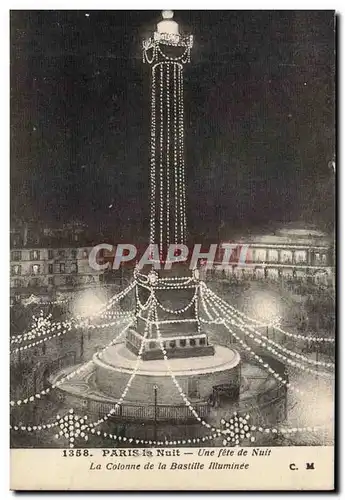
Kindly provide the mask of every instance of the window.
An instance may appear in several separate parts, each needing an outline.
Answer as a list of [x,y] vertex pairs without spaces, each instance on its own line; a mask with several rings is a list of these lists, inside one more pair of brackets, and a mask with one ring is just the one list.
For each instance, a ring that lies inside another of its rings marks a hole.
[[269,262],[278,262],[278,251],[273,249],[270,249],[268,253],[268,258]]
[[13,282],[14,287],[20,287],[21,285],[21,280],[17,279],[14,279]]
[[83,251],[83,258],[86,259],[88,258],[88,252],[85,248]]
[[196,343],[195,339],[190,339],[190,346],[195,346],[196,344]]
[[181,347],[186,347],[186,339],[181,339],[179,342]]
[[54,285],[54,277],[48,277],[48,284],[50,285]]
[[48,252],[48,259],[50,260],[54,258],[54,253],[52,249],[49,249]]
[[36,287],[39,285],[39,281],[38,278],[32,278],[30,282],[31,286]]
[[306,251],[302,250],[304,251],[295,251],[295,262],[298,263],[306,262]]
[[169,342],[169,347],[171,348],[175,348],[176,346],[176,342],[177,341],[173,340]]
[[206,344],[206,340],[203,336],[203,338],[200,338],[199,343],[201,345],[205,345]]
[[30,260],[40,260],[40,251],[36,250],[34,250],[30,252]]
[[21,265],[13,265],[15,266],[11,266],[11,274],[14,275],[21,275]]
[[322,254],[322,264],[327,264],[327,256],[326,254]]
[[59,250],[59,257],[64,258],[65,258],[66,254],[65,250]]
[[282,250],[281,253],[281,261],[284,263],[292,263],[292,252],[287,250]]
[[266,258],[266,249],[255,249],[254,256],[254,260],[257,262],[265,262]]
[[48,274],[53,274],[54,272],[54,268],[53,264],[48,264]]
[[71,255],[73,259],[76,259],[77,257],[77,251],[76,249],[72,249],[71,251]]
[[21,251],[14,251],[12,252],[11,253],[11,260],[16,261],[20,261],[21,259]]
[[315,262],[318,263],[320,262],[320,254],[319,253],[315,253]]
[[65,263],[60,263],[60,273],[65,273]]
[[66,276],[66,284],[71,285],[75,284],[74,283],[74,277],[70,276]]
[[74,274],[78,272],[78,270],[77,263],[72,263],[71,266],[71,273],[75,273]]
[[40,274],[40,265],[36,264],[35,264],[33,265],[32,266],[32,274],[36,275]]

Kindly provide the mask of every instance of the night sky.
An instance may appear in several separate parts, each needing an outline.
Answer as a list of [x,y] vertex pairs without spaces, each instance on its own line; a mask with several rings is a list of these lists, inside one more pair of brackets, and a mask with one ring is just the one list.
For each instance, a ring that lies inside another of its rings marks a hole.
[[[195,36],[191,65],[185,68],[185,119],[188,210],[188,227],[193,236],[230,238],[233,233],[273,226],[275,222],[303,220],[327,229],[333,228],[334,176],[328,162],[333,159],[335,146],[335,74],[335,23],[332,11],[177,11],[174,16],[182,28]],[[56,225],[73,220],[85,221],[92,229],[110,233],[117,240],[148,234],[148,178],[150,121],[149,66],[142,64],[141,42],[160,18],[160,12],[140,11],[11,11],[11,220],[23,219]]]

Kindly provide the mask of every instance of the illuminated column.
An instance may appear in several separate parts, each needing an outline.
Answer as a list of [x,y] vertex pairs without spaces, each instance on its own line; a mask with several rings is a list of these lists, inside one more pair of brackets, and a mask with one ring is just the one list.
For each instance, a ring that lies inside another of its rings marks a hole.
[[179,25],[173,20],[173,11],[162,11],[163,18],[158,24],[154,36],[143,42],[143,61],[151,64],[151,147],[150,170],[150,243],[159,245],[161,257],[165,256],[167,246],[171,243],[185,243],[187,236],[186,207],[185,166],[184,159],[184,103],[183,74],[184,64],[190,62],[190,53],[193,42],[193,37],[179,34]]

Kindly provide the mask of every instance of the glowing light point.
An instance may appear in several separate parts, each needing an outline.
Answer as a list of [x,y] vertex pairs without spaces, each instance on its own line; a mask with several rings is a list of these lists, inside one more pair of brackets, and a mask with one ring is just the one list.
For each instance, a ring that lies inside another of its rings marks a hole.
[[171,10],[164,10],[163,9],[162,14],[163,19],[172,19],[174,15],[174,12]]

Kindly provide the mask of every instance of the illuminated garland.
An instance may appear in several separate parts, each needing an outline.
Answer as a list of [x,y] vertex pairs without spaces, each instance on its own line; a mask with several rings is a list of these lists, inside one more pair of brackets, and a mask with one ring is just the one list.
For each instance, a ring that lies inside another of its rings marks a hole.
[[139,368],[139,366],[142,361],[142,355],[146,339],[150,333],[150,328],[151,326],[148,322],[145,327],[144,335],[143,335],[139,351],[137,357],[135,366],[131,375],[120,397],[108,414],[105,415],[101,418],[95,422],[89,424],[90,428],[95,427],[106,421],[109,417],[115,413],[117,408],[122,404],[127,393]]
[[[92,365],[92,361],[88,361],[88,362],[80,366],[59,380],[52,384],[51,388],[47,388],[42,390],[34,395],[16,401],[12,400],[10,402],[10,406],[18,406],[32,402],[36,399],[41,399],[41,397],[46,395],[53,389],[57,388],[65,382],[72,378],[76,375],[81,373],[85,371]],[[132,320],[112,341],[99,351],[100,354],[106,349],[117,342],[133,323]]]
[[[225,316],[228,316],[229,321],[239,327],[244,333],[249,334],[243,331],[243,327],[247,329],[256,334],[256,335],[261,338],[265,341],[258,341],[263,347],[267,347],[267,349],[273,352],[273,348],[267,345],[268,344],[274,345],[274,346],[293,357],[303,360],[305,362],[319,366],[328,367],[334,367],[334,364],[310,359],[305,356],[301,354],[296,353],[284,347],[272,340],[265,337],[249,325],[246,325],[243,320],[237,319],[235,315],[228,311],[228,304],[222,299],[212,292],[208,294],[211,298],[211,299],[218,302],[218,305],[222,310]],[[284,359],[288,359],[278,353],[278,356]],[[235,323],[234,318],[242,322],[240,323]],[[254,335],[248,334],[256,341],[257,341]],[[292,364],[289,360],[288,362]]]
[[157,305],[154,301],[154,313],[157,337],[163,357],[167,367],[167,370],[172,380],[185,404],[189,409],[198,422],[210,429],[214,432],[221,434],[222,432],[221,430],[214,427],[210,424],[201,418],[195,409],[191,402],[187,397],[184,392],[171,369],[168,357],[167,356],[167,352],[164,346],[162,337],[160,331],[159,324],[163,322],[158,322]]
[[170,65],[166,65],[166,104],[167,124],[166,147],[166,186],[167,190],[166,197],[166,242],[168,246],[170,242]]
[[182,308],[173,310],[165,307],[159,302],[156,296],[155,297],[156,302],[159,308],[165,312],[177,315],[182,314],[192,307],[195,302],[197,301],[198,293],[198,288],[196,288],[194,295],[191,300],[187,305]]
[[53,323],[49,320],[53,317],[51,313],[45,318],[43,316],[43,310],[41,310],[38,318],[33,314],[32,318],[34,326],[30,331],[20,335],[12,336],[9,343],[19,343],[26,340],[31,340],[38,336],[41,336],[43,333],[45,325],[46,326],[52,327]]
[[[270,326],[281,333],[289,337],[293,338],[297,340],[303,340],[313,342],[327,342],[334,343],[336,338],[319,337],[315,336],[307,336],[299,334],[294,334],[286,331],[280,328],[279,325],[273,323],[269,324],[266,324],[262,322],[249,317],[244,313],[238,310],[226,302],[228,308],[236,314],[251,322],[259,326],[265,327]],[[208,287],[202,282],[203,287],[207,292],[211,294],[219,300],[223,300],[218,296]]]
[[[282,377],[282,376],[270,367],[268,363],[265,363],[263,359],[258,355],[254,351],[251,347],[236,334],[227,323],[224,318],[220,317],[219,320],[219,324],[223,324],[227,329],[232,336],[243,346],[245,350],[249,352],[263,367],[267,371],[271,374],[281,383],[297,392],[302,395],[306,394],[305,393]],[[217,310],[214,308],[219,306],[215,303],[208,302],[208,304],[217,317]]]
[[163,222],[164,200],[164,195],[163,176],[164,172],[163,167],[163,148],[164,128],[163,121],[164,117],[163,112],[163,83],[164,75],[163,71],[164,65],[160,63],[159,67],[160,71],[160,123],[159,146],[159,168],[160,190],[160,203],[159,212],[160,234],[159,240],[160,244],[160,257],[162,260],[163,254]]
[[[283,355],[277,351],[267,344],[267,340],[264,336],[264,342],[254,336],[253,334],[247,332],[242,328],[240,324],[236,323],[230,318],[226,320],[231,324],[239,327],[242,332],[247,335],[251,338],[257,343],[261,346],[266,348],[266,349],[274,354],[279,358],[286,362],[290,365],[298,369],[311,373],[315,374],[319,376],[329,377],[333,375],[330,373],[320,372],[310,368],[306,367],[299,363],[292,361],[286,356]],[[216,304],[213,299],[211,299],[213,302],[215,304],[224,312],[220,304]],[[282,348],[280,345],[279,348],[291,353],[293,352]],[[293,353],[297,358],[302,356],[295,353]]]
[[150,211],[150,244],[154,244],[155,238],[155,225],[156,203],[156,69],[154,65],[152,68],[152,76],[151,99],[151,155],[150,178],[151,188]]
[[50,340],[65,334],[70,329],[66,329],[52,335],[50,335],[39,340],[23,346],[21,346],[10,351],[10,354],[15,354],[21,351],[26,350],[44,343]]
[[[250,433],[244,424],[242,417],[237,417],[236,412],[228,423],[223,418],[221,422],[226,427],[223,430],[215,428],[201,418],[197,413],[191,402],[187,398],[169,366],[168,370],[176,387],[185,403],[198,421],[207,428],[211,429],[214,434],[200,438],[185,439],[170,441],[160,441],[136,439],[132,437],[128,438],[114,435],[100,431],[96,431],[95,427],[106,421],[108,417],[115,413],[117,408],[123,401],[137,372],[141,360],[141,356],[145,339],[153,323],[157,325],[157,335],[165,362],[169,364],[163,344],[159,328],[160,321],[157,321],[157,309],[158,305],[153,295],[150,298],[152,307],[154,306],[155,321],[148,321],[145,332],[137,359],[137,363],[129,380],[120,398],[113,409],[106,415],[97,421],[85,426],[85,431],[88,430],[93,434],[100,435],[124,442],[162,446],[198,443],[217,438],[224,434],[223,445],[239,445],[241,439],[248,438],[252,441],[255,439]],[[323,428],[322,426],[317,427],[285,428],[266,428],[254,426],[250,426],[250,432],[256,431],[263,433],[292,433],[308,431],[315,432]],[[59,421],[49,424],[44,424],[37,426],[11,426],[11,430],[18,430],[30,432],[37,430],[42,430],[49,429],[59,424]],[[284,380],[264,363],[263,360],[252,351],[255,358],[271,373],[284,384]],[[74,437],[78,436],[74,428],[72,433],[67,432],[71,447],[74,447]],[[212,321],[221,323],[236,337],[229,327],[224,319],[217,321],[208,313],[208,315]],[[108,348],[111,344],[115,343],[118,339],[130,325],[130,323],[109,345],[103,348],[101,352]],[[62,384],[67,378],[75,375],[78,369],[59,381],[55,386]],[[66,429],[59,431],[59,436],[66,436]],[[237,337],[238,340],[248,349],[249,347]],[[210,302],[208,305],[215,311]],[[240,424],[246,432],[244,433],[241,429]],[[86,433],[82,437],[80,432],[80,436],[85,439]],[[286,383],[286,385],[292,387],[290,383]],[[152,314],[151,308],[148,315]],[[74,411],[70,409],[70,414]],[[201,294],[202,300],[205,300]],[[302,394],[304,392],[297,390]],[[247,420],[249,416],[244,418]]]
[[184,146],[184,99],[183,76],[182,68],[180,71],[179,94],[179,104],[180,108],[179,113],[180,141],[180,185],[179,187],[181,195],[181,202],[182,208],[181,212],[182,226],[183,227],[182,234],[182,243],[185,243],[187,235],[186,233],[187,229],[186,214],[186,183],[185,179]]
[[178,242],[178,212],[179,214],[178,205],[178,167],[177,148],[178,144],[177,139],[177,70],[178,66],[174,63],[173,70],[173,91],[174,95],[173,99],[174,115],[174,150],[173,154],[174,168],[174,190],[175,198],[174,209],[175,207],[174,214],[174,228],[175,244],[179,243]]

